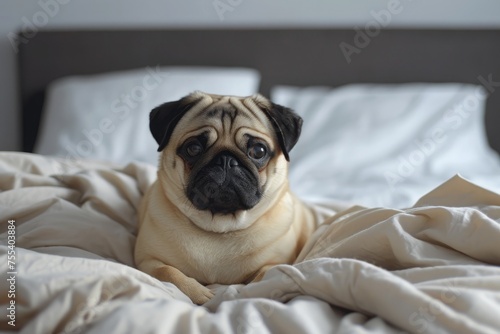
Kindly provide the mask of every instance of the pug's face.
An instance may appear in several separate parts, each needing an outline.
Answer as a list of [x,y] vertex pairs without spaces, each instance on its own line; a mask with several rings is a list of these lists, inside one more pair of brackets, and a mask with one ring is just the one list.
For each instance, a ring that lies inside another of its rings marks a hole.
[[220,96],[196,92],[180,100],[167,103],[155,108],[151,113],[151,130],[158,143],[161,154],[159,170],[159,177],[167,196],[174,205],[195,224],[204,230],[216,232],[227,232],[246,228],[268,210],[283,194],[283,189],[287,190],[287,168],[288,152],[295,144],[299,135],[302,120],[289,109],[276,105],[259,95],[247,97]]

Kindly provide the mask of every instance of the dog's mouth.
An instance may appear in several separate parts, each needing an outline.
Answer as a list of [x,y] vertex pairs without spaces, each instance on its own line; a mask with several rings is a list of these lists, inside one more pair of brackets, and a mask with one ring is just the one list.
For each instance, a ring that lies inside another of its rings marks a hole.
[[216,157],[196,174],[189,183],[187,189],[187,196],[194,206],[200,210],[207,210],[214,214],[233,214],[238,211],[251,209],[260,201],[262,194],[259,188],[258,179],[253,173],[232,156],[222,154]]

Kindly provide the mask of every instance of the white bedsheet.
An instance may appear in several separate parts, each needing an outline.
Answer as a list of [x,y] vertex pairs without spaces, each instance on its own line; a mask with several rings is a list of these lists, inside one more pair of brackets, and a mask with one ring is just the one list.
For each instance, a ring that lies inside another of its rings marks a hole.
[[[337,214],[318,229],[294,265],[279,265],[270,270],[261,282],[248,285],[213,286],[217,296],[203,307],[195,306],[172,284],[161,282],[133,268],[132,254],[136,230],[136,208],[144,191],[155,178],[155,168],[147,165],[133,164],[123,167],[84,162],[70,162],[26,154],[0,152],[0,255],[6,260],[7,220],[16,220],[16,328],[9,325],[6,317],[9,285],[5,279],[0,280],[0,330],[16,330],[22,333],[355,333],[498,333],[500,328],[500,196],[456,176],[427,194],[412,208],[403,210],[355,207]],[[0,261],[1,273],[8,272],[7,261]]]

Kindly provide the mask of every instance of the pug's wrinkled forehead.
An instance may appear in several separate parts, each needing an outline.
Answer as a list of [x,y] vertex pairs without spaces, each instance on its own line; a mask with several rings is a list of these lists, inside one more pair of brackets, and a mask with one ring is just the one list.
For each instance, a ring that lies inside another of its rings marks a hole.
[[262,109],[271,107],[268,100],[259,95],[255,95],[247,97],[227,96],[209,94],[197,92],[188,96],[187,103],[193,103],[193,105],[184,117],[183,124],[193,125],[194,124],[212,124],[221,123],[225,133],[232,131],[234,127],[249,126],[256,128],[260,128],[264,131],[272,131],[273,127],[270,119]]

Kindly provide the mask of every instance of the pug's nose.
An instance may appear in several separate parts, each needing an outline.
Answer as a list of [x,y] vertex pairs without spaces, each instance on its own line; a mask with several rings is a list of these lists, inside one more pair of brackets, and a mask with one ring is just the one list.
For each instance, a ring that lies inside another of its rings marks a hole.
[[215,163],[215,164],[220,166],[225,169],[229,169],[239,165],[238,161],[232,154],[226,153],[222,153],[216,158]]

